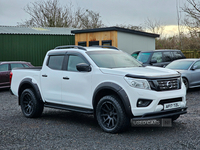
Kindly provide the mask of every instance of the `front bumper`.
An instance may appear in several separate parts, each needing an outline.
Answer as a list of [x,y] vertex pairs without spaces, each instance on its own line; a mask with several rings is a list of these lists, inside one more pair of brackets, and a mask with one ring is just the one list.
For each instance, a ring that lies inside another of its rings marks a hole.
[[141,116],[138,116],[131,119],[133,120],[143,120],[154,119],[165,118],[169,117],[169,118],[175,115],[181,115],[187,113],[187,107],[182,107],[184,108],[179,108],[168,110],[160,111],[158,112],[146,113]]

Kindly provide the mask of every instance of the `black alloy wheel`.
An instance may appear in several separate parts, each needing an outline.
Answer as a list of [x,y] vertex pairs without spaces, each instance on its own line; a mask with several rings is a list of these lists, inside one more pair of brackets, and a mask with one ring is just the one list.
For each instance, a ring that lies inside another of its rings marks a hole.
[[31,93],[26,93],[24,96],[21,106],[22,104],[24,108],[24,113],[28,115],[30,115],[33,111],[34,106],[32,98],[30,94]]
[[39,101],[36,97],[32,89],[25,89],[22,93],[20,97],[20,102],[22,113],[23,113],[25,117],[30,118],[38,117],[42,114],[44,106],[44,103]]
[[103,122],[103,124],[106,128],[111,129],[116,126],[118,119],[119,118],[117,112],[116,108],[111,102],[107,101],[108,102],[103,103],[100,112],[101,110],[101,114],[100,115]]
[[128,128],[125,128],[130,124],[130,120],[128,116],[126,115],[125,110],[121,102],[116,96],[112,95],[107,95],[109,96],[104,96],[104,97],[100,99],[99,103],[97,105],[96,112],[96,116],[98,123],[102,129],[106,132],[111,133],[115,133],[120,132]]

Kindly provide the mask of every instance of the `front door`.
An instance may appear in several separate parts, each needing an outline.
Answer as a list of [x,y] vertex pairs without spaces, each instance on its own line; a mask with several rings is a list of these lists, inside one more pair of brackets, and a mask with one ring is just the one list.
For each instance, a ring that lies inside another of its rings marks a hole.
[[74,53],[76,54],[70,53],[72,54],[68,54],[68,58],[66,71],[63,72],[62,91],[62,96],[63,104],[67,105],[71,105],[79,107],[91,108],[91,101],[92,97],[91,92],[91,84],[92,86],[91,79],[92,73],[90,72],[80,72],[76,69],[76,65],[80,63],[87,63],[89,64],[87,60],[80,54]]
[[191,84],[190,82],[191,86],[199,86],[200,84],[200,61],[198,61],[192,66],[195,67],[195,70],[191,70],[190,72],[191,76]]

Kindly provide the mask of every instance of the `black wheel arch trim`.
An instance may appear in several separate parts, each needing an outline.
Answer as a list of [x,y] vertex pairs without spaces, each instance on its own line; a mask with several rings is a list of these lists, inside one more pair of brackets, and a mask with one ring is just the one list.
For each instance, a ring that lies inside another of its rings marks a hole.
[[18,103],[20,106],[20,95],[23,91],[21,89],[25,84],[30,86],[27,87],[31,87],[34,91],[36,98],[41,102],[43,102],[39,88],[37,84],[33,83],[31,78],[27,78],[23,79],[19,85],[18,94]]
[[121,99],[125,109],[126,113],[129,117],[133,117],[133,114],[132,114],[130,102],[128,96],[125,91],[122,87],[115,83],[109,82],[106,82],[99,84],[96,88],[93,95],[92,103],[94,108],[95,108],[95,99],[98,93],[102,90],[111,90],[115,92],[119,97]]

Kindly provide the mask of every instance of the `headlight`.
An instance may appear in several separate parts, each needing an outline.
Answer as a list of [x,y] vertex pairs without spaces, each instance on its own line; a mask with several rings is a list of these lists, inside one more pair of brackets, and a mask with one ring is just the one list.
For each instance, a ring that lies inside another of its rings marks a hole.
[[149,89],[150,90],[151,89],[149,84],[147,80],[145,79],[139,79],[133,78],[125,77],[126,82],[131,86],[135,88],[145,89]]

